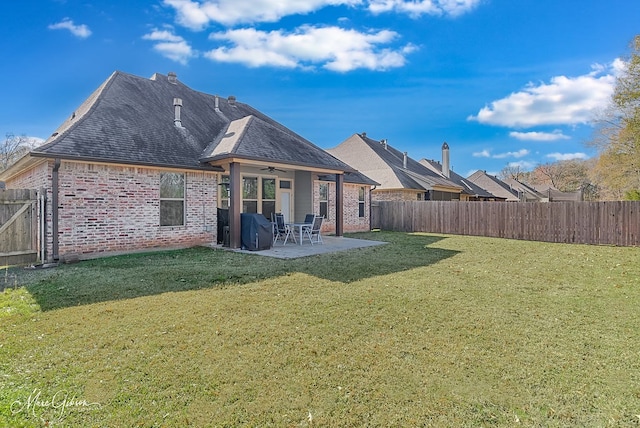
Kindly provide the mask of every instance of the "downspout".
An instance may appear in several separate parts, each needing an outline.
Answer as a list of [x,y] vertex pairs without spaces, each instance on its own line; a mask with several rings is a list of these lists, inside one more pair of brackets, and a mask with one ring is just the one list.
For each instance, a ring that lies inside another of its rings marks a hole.
[[374,185],[373,188],[370,188],[369,193],[369,222],[370,228],[369,226],[369,231],[373,230],[372,217],[372,192],[377,189],[377,185]]
[[39,211],[38,215],[39,219],[39,230],[38,234],[39,248],[39,257],[40,263],[46,263],[46,197],[46,189],[42,189],[38,191],[38,203]]
[[336,220],[335,237],[343,237],[344,219],[344,174],[336,173]]
[[59,200],[59,170],[61,163],[60,158],[55,158],[54,165],[52,172],[52,254],[53,262],[57,262],[59,259],[59,242],[58,235],[59,227],[58,222],[59,214],[58,210]]

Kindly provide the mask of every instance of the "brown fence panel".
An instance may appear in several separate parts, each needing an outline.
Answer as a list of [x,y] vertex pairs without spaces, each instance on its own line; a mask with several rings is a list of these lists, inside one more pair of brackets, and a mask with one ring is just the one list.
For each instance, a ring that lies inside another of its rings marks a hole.
[[28,264],[37,260],[37,236],[38,232],[37,199],[37,194],[36,190],[10,189],[0,191],[0,265]]
[[519,203],[505,202],[390,201],[375,202],[380,214],[376,225],[384,230],[470,235],[550,242],[634,246],[640,245],[640,201],[588,202]]

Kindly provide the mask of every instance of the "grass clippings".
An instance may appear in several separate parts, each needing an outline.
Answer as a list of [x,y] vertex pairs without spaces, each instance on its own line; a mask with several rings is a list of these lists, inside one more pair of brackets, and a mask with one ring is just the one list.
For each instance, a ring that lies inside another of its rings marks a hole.
[[25,286],[0,295],[0,426],[36,426],[52,423],[67,426],[505,426],[636,426],[640,421],[640,312],[640,269],[638,249],[539,243],[486,238],[378,232],[354,236],[389,241],[383,246],[293,260],[281,260],[205,248],[100,259],[61,267],[41,274],[30,272]]

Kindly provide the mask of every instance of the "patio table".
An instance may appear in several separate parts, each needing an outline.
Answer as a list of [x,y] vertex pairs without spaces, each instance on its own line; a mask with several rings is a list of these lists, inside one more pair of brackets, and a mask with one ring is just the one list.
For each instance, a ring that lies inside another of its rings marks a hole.
[[296,227],[298,229],[299,233],[299,245],[302,245],[303,231],[304,227],[310,227],[314,226],[310,223],[305,223],[303,222],[297,223],[293,222],[295,223],[286,223],[287,227],[292,227],[295,234]]

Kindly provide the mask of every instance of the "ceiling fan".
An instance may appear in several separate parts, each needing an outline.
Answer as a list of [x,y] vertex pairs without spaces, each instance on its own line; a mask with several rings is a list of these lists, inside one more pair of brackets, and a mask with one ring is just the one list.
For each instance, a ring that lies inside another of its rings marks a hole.
[[277,171],[281,172],[286,173],[287,171],[270,166],[266,168],[262,168],[261,170],[265,170],[270,172],[271,173],[275,172],[273,171]]

